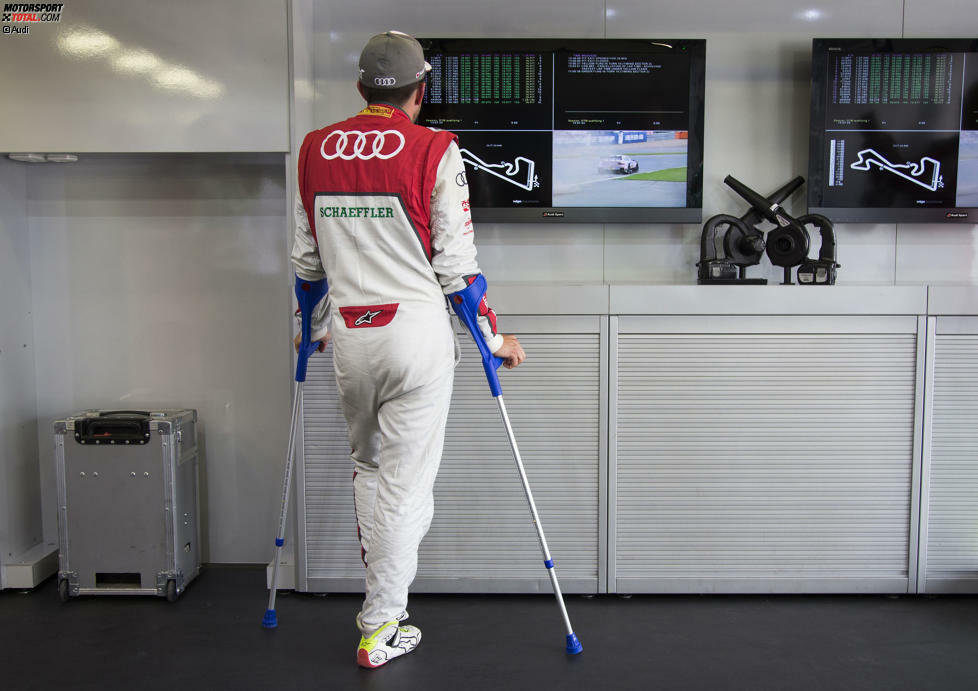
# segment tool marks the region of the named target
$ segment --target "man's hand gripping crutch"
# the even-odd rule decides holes
[[[494,354],[490,352],[478,323],[480,307],[484,300],[487,286],[485,278],[480,274],[464,289],[448,296],[452,308],[469,331],[479,349],[491,392],[497,402],[517,466],[544,557],[544,563],[547,569],[566,629],[566,651],[572,655],[582,652],[582,646],[572,628],[561,593],[554,566],[511,425],[504,403],[497,370],[503,363],[510,369],[524,360],[525,354],[515,337],[505,336],[503,345]]]

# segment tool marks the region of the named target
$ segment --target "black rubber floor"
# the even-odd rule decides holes
[[[263,568],[209,567],[175,604],[153,598],[78,598],[64,604],[58,600],[53,579],[31,593],[0,592],[0,688],[9,689],[351,689],[651,689],[978,689],[978,597],[788,596],[708,596],[568,597],[568,607],[585,652],[571,658],[564,653],[564,634],[556,606],[551,596],[414,596],[410,604],[411,622],[423,629],[423,640],[418,650],[375,671],[362,670],[355,665],[357,597],[282,594],[278,603],[279,629],[267,632],[260,624],[266,604]]]

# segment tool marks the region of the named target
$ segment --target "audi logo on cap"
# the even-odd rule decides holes
[[[404,136],[398,131],[394,130],[379,131],[375,130],[363,132],[334,130],[327,135],[321,145],[321,154],[324,159],[331,160],[338,158],[345,160],[368,160],[374,158],[385,160],[394,157],[403,149],[405,142]]]
[[[375,77],[374,80],[375,85],[380,86],[394,86],[396,83],[396,79],[393,77]]]

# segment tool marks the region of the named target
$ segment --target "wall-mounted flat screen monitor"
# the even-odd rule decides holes
[[[841,222],[978,222],[978,39],[814,39],[813,45],[808,210]]]
[[[701,222],[702,209],[705,40],[539,39],[420,39],[431,68],[418,124],[449,130],[458,135],[475,220],[498,222]]]

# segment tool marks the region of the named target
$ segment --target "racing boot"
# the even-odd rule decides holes
[[[391,660],[414,650],[421,641],[421,630],[411,625],[399,626],[396,620],[387,623],[369,637],[362,636],[357,653],[357,663],[363,668],[378,668]]]

